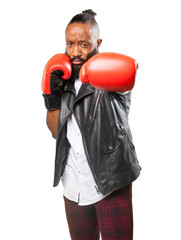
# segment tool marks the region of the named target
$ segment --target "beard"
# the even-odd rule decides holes
[[[92,52],[87,55],[87,59],[84,59],[79,57],[71,58],[70,57],[67,53],[67,51],[64,53],[69,57],[71,61],[72,62],[76,59],[81,61],[82,63],[83,64],[77,65],[75,65],[72,63],[72,72],[71,79],[75,79],[74,80],[79,78],[79,73],[82,65],[87,61],[93,56],[97,54],[98,53],[99,53],[97,49],[94,49]]]

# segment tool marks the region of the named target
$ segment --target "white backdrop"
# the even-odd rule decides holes
[[[130,118],[130,123],[139,160],[142,167],[141,177],[133,185],[134,229],[134,240],[160,240],[181,239],[180,226],[181,203],[180,190],[180,163],[181,159],[180,148],[181,121],[180,106],[180,87],[181,75],[180,71],[181,41],[180,26],[181,20],[179,0],[157,0],[147,1],[141,0],[86,1],[76,0],[78,1],[38,0],[25,1],[21,0],[7,0],[0,4],[0,20],[1,28],[0,61],[1,71],[0,78],[1,84],[0,103],[1,107],[0,128],[1,146],[0,169],[0,239],[7,240],[17,239],[22,240],[49,240],[70,239],[66,221],[62,196],[62,186],[53,189],[53,181],[55,142],[46,126],[46,112],[41,94],[41,81],[44,65],[51,56],[65,50],[64,30],[69,20],[76,14],[83,10],[91,8],[98,14],[96,18],[99,24],[103,41],[100,51],[119,52],[137,59],[139,66],[135,87],[133,91]]]

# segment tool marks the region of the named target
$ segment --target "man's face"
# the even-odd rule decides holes
[[[74,69],[79,71],[84,62],[86,62],[90,56],[91,56],[98,52],[98,48],[101,44],[102,40],[101,39],[97,39],[94,28],[89,23],[85,24],[81,23],[75,23],[68,25],[65,35],[66,39],[66,53],[70,58],[72,62],[73,68]]]

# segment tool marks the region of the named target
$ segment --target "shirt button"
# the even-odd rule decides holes
[[[108,148],[110,149],[108,150],[113,150],[113,146],[110,145]]]

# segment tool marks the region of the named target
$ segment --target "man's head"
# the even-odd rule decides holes
[[[68,24],[65,32],[66,44],[66,53],[70,58],[72,62],[73,68],[75,70],[79,71],[83,63],[87,61],[89,58],[97,53],[103,39],[99,39],[99,28],[97,23],[94,18],[96,14],[91,10],[86,10],[79,14],[78,14],[72,18],[70,22]]]

